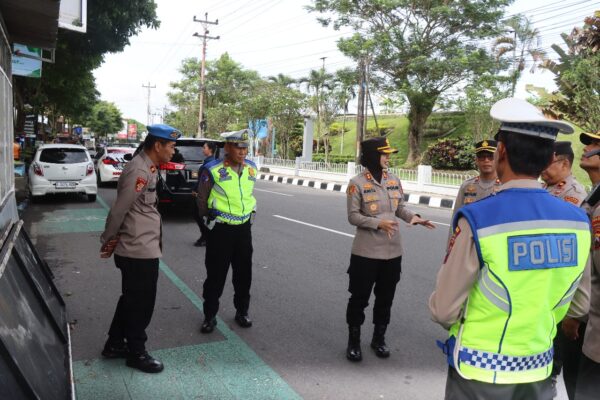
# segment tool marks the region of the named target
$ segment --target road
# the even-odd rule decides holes
[[[30,205],[24,216],[26,226],[42,256],[47,259],[56,276],[57,285],[65,299],[71,323],[77,394],[79,399],[367,399],[443,399],[446,365],[434,341],[446,337],[445,331],[430,320],[427,304],[444,251],[451,211],[412,205],[407,206],[437,224],[434,231],[402,224],[401,230],[405,251],[402,264],[403,274],[396,293],[387,339],[393,355],[388,359],[378,359],[368,346],[372,331],[370,306],[363,330],[363,362],[350,364],[345,358],[347,331],[345,320],[348,278],[346,273],[354,229],[346,222],[346,194],[260,181],[257,185],[258,214],[253,228],[254,248],[253,286],[250,313],[255,325],[249,329],[241,329],[234,323],[233,292],[231,282],[227,283],[221,302],[218,330],[210,335],[200,334],[202,284],[205,276],[204,249],[192,246],[200,233],[187,212],[168,212],[163,219],[163,255],[155,315],[149,329],[148,350],[165,362],[165,371],[158,375],[148,375],[124,367],[121,360],[102,360],[99,356],[120,290],[120,275],[111,261],[98,258],[99,240],[108,207],[115,198],[116,188],[101,188],[97,203],[87,203],[84,198],[50,198],[40,204]]]

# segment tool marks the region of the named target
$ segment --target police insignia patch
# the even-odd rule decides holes
[[[370,210],[374,212],[378,210],[378,205],[375,203],[374,203],[370,205],[369,208]]]
[[[255,168],[250,167],[249,170],[249,176],[251,177],[255,177],[256,173],[254,169]]]
[[[226,180],[228,180],[230,177],[228,173],[226,168],[223,167],[218,170],[220,178],[221,181]]]
[[[136,192],[141,192],[147,183],[147,182],[144,178],[140,177],[139,176],[136,180],[135,189]]]
[[[564,200],[575,205],[577,205],[579,204],[579,200],[577,198],[570,196],[566,196],[562,199]]]
[[[461,232],[460,226],[459,228],[458,225],[455,229],[453,234],[448,244],[447,251],[446,255],[444,259],[444,262],[445,264],[451,251],[455,243],[456,239]]]
[[[351,184],[347,187],[347,191],[346,192],[348,196],[350,196],[357,192],[355,191],[357,190],[356,185],[352,184]]]
[[[150,168],[151,173],[155,173],[156,172],[156,168],[153,164]]]

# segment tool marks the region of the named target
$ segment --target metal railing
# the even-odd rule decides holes
[[[288,168],[297,171],[307,171],[345,175],[349,178],[364,171],[364,167],[360,165],[356,165],[352,168],[353,163],[340,163],[310,162],[299,160],[288,160],[273,158],[264,158],[256,157],[252,159],[262,166],[269,167]],[[404,182],[421,183],[432,185],[455,187],[459,186],[467,179],[477,176],[476,171],[463,172],[437,171],[431,171],[431,178],[424,180],[419,177],[418,169],[390,168],[390,172],[397,176]]]

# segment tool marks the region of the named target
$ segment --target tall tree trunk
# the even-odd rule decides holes
[[[408,117],[409,121],[408,136],[408,141],[409,151],[407,159],[407,164],[412,165],[416,165],[420,160],[420,145],[425,125],[429,116],[431,115],[437,96],[438,95],[419,93],[410,97],[407,96],[410,106]]]

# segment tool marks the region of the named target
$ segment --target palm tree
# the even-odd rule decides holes
[[[517,83],[521,76],[528,60],[534,61],[529,71],[534,72],[538,63],[542,61],[545,56],[545,52],[541,47],[541,40],[539,30],[533,26],[527,17],[519,14],[507,20],[506,25],[510,28],[509,32],[513,33],[513,37],[505,36],[496,39],[492,47],[492,51],[496,54],[496,59],[499,61],[503,55],[512,52],[514,70],[512,74],[512,83],[511,92],[514,97],[514,95]]]
[[[323,89],[332,89],[333,75],[325,71],[322,67],[320,70],[311,70],[308,76],[298,80],[298,83],[305,83],[307,90],[309,93],[314,89],[315,97],[314,95],[315,103],[315,110],[317,114],[317,154],[319,149],[319,143],[321,128],[320,112],[322,99],[321,98]]]
[[[267,77],[268,81],[275,83],[284,87],[289,87],[298,82],[293,78],[291,77],[281,73],[280,73],[276,75],[278,76],[273,76]]]

